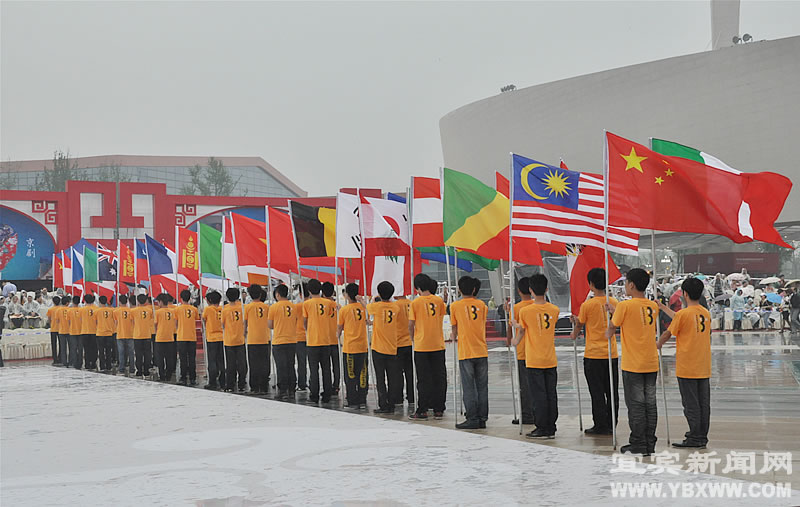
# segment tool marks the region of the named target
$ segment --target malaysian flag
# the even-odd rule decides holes
[[[108,249],[99,244],[97,245],[98,265],[98,279],[101,281],[117,281],[117,276],[118,266],[116,252]]]
[[[513,237],[536,238],[540,243],[547,244],[554,242],[567,243],[604,247],[604,189],[602,176],[572,171],[542,163],[513,154],[512,223]],[[628,255],[638,255],[639,229],[608,226],[608,247],[610,251]]]

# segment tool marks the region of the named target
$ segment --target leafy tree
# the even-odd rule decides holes
[[[183,186],[181,190],[182,194],[192,195],[221,196],[235,195],[235,191],[241,177],[234,180],[229,171],[220,160],[210,157],[206,166],[196,165],[190,169],[191,183]],[[248,193],[246,189],[238,194],[243,196]]]
[[[118,163],[113,163],[108,166],[100,168],[96,175],[92,179],[96,181],[117,182],[128,182],[132,181],[132,176],[127,172],[123,171]]]
[[[53,161],[53,166],[50,170],[45,166],[41,176],[37,176],[35,187],[30,190],[57,191],[64,192],[67,180],[87,180],[85,171],[80,170],[76,161],[71,160],[69,152],[65,152],[58,150],[54,152]]]

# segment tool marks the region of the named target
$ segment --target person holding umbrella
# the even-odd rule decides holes
[[[746,299],[743,295],[742,289],[737,289],[735,295],[731,298],[730,302],[731,308],[733,311],[734,324],[733,325],[733,330],[742,330],[742,320],[744,311],[746,304]]]

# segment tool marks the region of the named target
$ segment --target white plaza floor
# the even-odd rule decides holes
[[[731,505],[792,505],[800,502],[800,492],[793,490],[791,499],[697,498],[674,497],[666,486],[658,499],[612,498],[611,483],[638,483],[745,484],[723,477],[645,470],[645,474],[613,471],[621,466],[610,457],[441,428],[422,423],[404,422],[242,396],[39,365],[0,368],[0,482],[2,506],[98,505],[103,506],[403,505]]]

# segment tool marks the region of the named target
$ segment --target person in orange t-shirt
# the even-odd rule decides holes
[[[397,390],[397,399],[392,401],[397,405],[403,404],[403,387],[405,387],[405,397],[409,404],[413,404],[415,399],[413,352],[412,342],[409,330],[409,317],[411,301],[403,294],[395,296],[395,302],[398,306],[397,325],[398,338],[397,347],[397,358],[400,375],[401,384]]]
[[[115,319],[117,324],[116,333],[116,338],[118,353],[118,373],[127,376],[129,376],[134,373],[134,352],[133,329],[133,312],[128,306],[129,295],[121,294],[119,297],[119,304],[115,311]],[[130,295],[131,305],[135,305],[134,298],[136,296]]]
[[[323,403],[327,403],[333,394],[332,376],[330,352],[330,329],[329,324],[332,310],[335,318],[335,302],[321,296],[322,285],[319,280],[311,279],[308,283],[308,289],[312,297],[303,303],[303,317],[307,334],[307,348],[310,378],[310,389],[309,400],[313,403],[317,403],[321,397]],[[320,369],[322,373],[322,391],[320,394]]]
[[[376,377],[376,388],[378,395],[378,408],[373,411],[377,414],[392,414],[395,410],[393,400],[397,398],[397,388],[403,389],[397,357],[397,315],[399,311],[397,304],[391,301],[394,291],[394,285],[387,281],[382,281],[376,287],[381,300],[368,304],[367,311],[373,324],[372,345],[372,355],[373,367]]]
[[[331,363],[332,379],[332,394],[338,396],[340,390],[341,374],[341,365],[339,343],[337,337],[337,321],[338,303],[335,298],[335,288],[332,282],[324,282],[322,285],[322,297],[330,300],[335,303],[327,309],[327,318],[329,355]]]
[[[524,339],[528,380],[534,403],[534,422],[537,429],[525,435],[529,438],[550,439],[555,437],[558,414],[557,391],[557,360],[554,341],[556,324],[559,316],[559,308],[546,300],[546,293],[548,289],[548,279],[543,274],[534,274],[528,279],[534,303],[521,309],[515,323],[516,335],[512,343],[516,346]]]
[[[488,350],[486,340],[486,322],[488,310],[486,303],[475,298],[482,285],[478,279],[468,276],[463,276],[458,281],[459,291],[462,297],[450,305],[451,333],[451,340],[457,342],[459,368],[462,387],[462,393],[466,420],[456,425],[456,429],[485,429],[488,416]]]
[[[306,391],[308,388],[308,364],[307,343],[305,322],[303,316],[303,305],[309,299],[310,295],[308,290],[307,283],[302,283],[295,288],[302,294],[298,297],[302,300],[294,304],[297,323],[296,334],[296,345],[295,349],[296,357],[296,372],[297,386],[298,391]]]
[[[97,344],[99,355],[99,363],[100,371],[104,373],[111,373],[114,350],[116,345],[114,336],[116,329],[116,325],[114,313],[114,309],[108,305],[108,298],[103,295],[98,298],[100,305],[95,311]]]
[[[628,412],[628,419],[631,432],[628,444],[620,448],[621,453],[650,455],[655,453],[657,420],[656,383],[659,366],[656,343],[657,321],[659,314],[657,303],[646,298],[644,293],[650,282],[650,276],[646,270],[635,268],[627,271],[625,286],[626,293],[631,299],[623,301],[614,306],[608,305],[607,309],[613,313],[612,324],[606,333],[607,338],[613,337],[618,326],[620,328],[622,353],[621,364],[624,395]]]
[[[52,299],[53,306],[48,309],[46,315],[49,322],[51,337],[51,349],[53,361],[52,366],[60,365],[60,359],[58,349],[58,337],[60,325],[60,309],[59,307],[61,298],[55,295]]]
[[[59,351],[60,367],[69,367],[70,365],[68,358],[68,349],[70,318],[70,310],[69,305],[71,297],[65,294],[61,298],[60,306],[58,308],[59,317],[58,320],[59,325],[58,329]]]
[[[225,362],[223,340],[222,317],[222,309],[220,305],[222,297],[220,293],[215,291],[209,291],[206,295],[206,300],[208,304],[202,314],[202,318],[205,334],[207,359],[208,383],[204,388],[210,390],[225,389]]]
[[[409,316],[409,332],[415,348],[414,356],[418,378],[418,397],[416,411],[408,417],[413,420],[428,420],[428,409],[434,409],[434,419],[442,419],[445,408],[447,385],[447,377],[445,361],[445,348],[442,325],[446,307],[441,297],[435,295],[438,283],[427,275],[420,273],[414,277],[414,286],[419,296],[411,302]]]
[[[223,344],[225,349],[226,367],[226,392],[234,392],[238,386],[238,391],[245,392],[247,385],[247,368],[244,327],[244,312],[243,307],[239,299],[241,294],[238,288],[228,288],[225,294],[229,302],[222,310]]]
[[[180,292],[181,305],[174,309],[174,313],[177,323],[177,336],[176,340],[180,365],[180,378],[179,382],[183,385],[189,385],[194,386],[197,384],[196,375],[197,325],[199,318],[198,311],[196,307],[190,304],[191,298],[191,292],[185,289]]]
[[[85,369],[93,371],[97,370],[98,351],[96,333],[96,318],[95,313],[98,307],[94,304],[95,298],[95,294],[86,294],[84,297],[84,306],[80,308],[81,334],[81,342],[84,353],[84,365]]]
[[[706,448],[708,441],[708,434],[710,423],[711,332],[710,325],[711,317],[708,311],[700,303],[704,289],[704,283],[696,278],[688,278],[682,282],[681,288],[687,302],[687,307],[675,313],[668,309],[661,309],[673,319],[668,329],[663,332],[657,344],[659,350],[672,336],[676,336],[676,374],[689,431],[682,442],[672,442],[673,446],[679,448]]]
[[[516,348],[516,352],[519,382],[521,413],[521,423],[527,425],[534,424],[533,398],[527,375],[528,374],[525,357],[525,343],[520,343]],[[529,277],[521,277],[517,283],[517,292],[521,300],[513,305],[513,315],[517,318],[523,308],[533,303],[530,292]],[[507,344],[511,350],[512,339],[514,335],[514,329],[510,320],[508,321]],[[520,419],[513,419],[511,424],[520,424]],[[508,315],[508,309],[506,311]]]
[[[345,288],[344,293],[347,304],[339,310],[337,333],[341,340],[345,368],[344,377],[348,407],[352,409],[361,409],[366,408],[366,401],[369,387],[368,380],[368,360],[367,309],[359,299],[359,286],[354,283],[348,283]]]
[[[273,332],[272,343],[272,350],[275,361],[278,392],[277,400],[294,400],[295,396],[296,378],[294,365],[297,334],[297,314],[295,305],[288,300],[288,286],[281,284],[276,287],[273,292],[276,302],[269,307],[268,314],[268,327]]]
[[[592,268],[587,274],[587,281],[594,296],[580,305],[577,317],[572,317],[573,323],[572,340],[577,339],[581,329],[585,328],[584,372],[590,393],[594,426],[583,432],[590,435],[612,435],[612,391],[614,395],[613,401],[614,421],[618,421],[619,398],[618,393],[618,359],[616,338],[611,341],[606,338],[609,317],[606,308],[606,271],[601,268]],[[609,385],[609,343],[611,346],[613,389]],[[619,302],[611,296],[608,300],[612,306]]]
[[[135,376],[142,377],[149,375],[152,361],[152,353],[151,340],[154,317],[152,306],[148,300],[148,296],[144,294],[139,294],[136,298],[138,305],[134,308],[133,303],[131,308],[134,322],[133,333],[136,371]]]
[[[175,331],[177,327],[172,308],[169,308],[170,295],[163,293],[156,297],[155,301],[156,305],[155,320],[156,331],[154,357],[159,374],[159,380],[163,382],[169,381],[175,371],[175,355],[173,354],[174,338]]]
[[[262,301],[262,296],[266,296],[266,293],[259,284],[252,284],[246,289],[251,298],[252,302],[244,306],[245,325],[250,377],[249,380],[251,392],[255,394],[265,394],[269,391],[270,363],[270,334],[268,324],[269,305]]]

